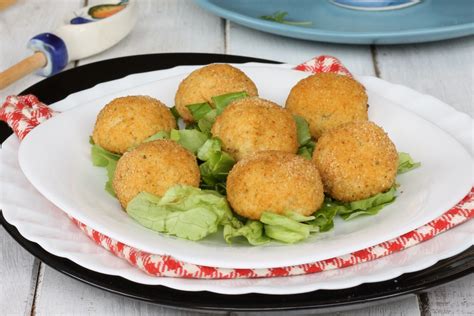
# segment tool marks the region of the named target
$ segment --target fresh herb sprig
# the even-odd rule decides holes
[[[264,15],[260,17],[262,19],[288,25],[299,26],[307,26],[312,25],[312,21],[296,21],[286,20],[285,18],[288,14],[288,12],[282,11],[277,11],[271,15]]]

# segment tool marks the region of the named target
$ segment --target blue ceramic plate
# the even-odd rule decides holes
[[[201,7],[219,16],[254,29],[285,36],[316,41],[353,44],[391,44],[414,43],[433,41],[465,36],[474,34],[474,5],[473,0],[424,0],[420,3],[409,7],[396,10],[384,11],[364,11],[348,9],[334,4],[327,0],[241,0],[237,1],[223,0],[195,0]],[[289,12],[285,19],[292,21],[311,21],[309,26],[297,26],[278,23],[261,19],[262,15],[271,15],[277,11]]]

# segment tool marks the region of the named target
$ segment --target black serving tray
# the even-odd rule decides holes
[[[474,272],[474,247],[471,247],[462,253],[450,258],[443,260],[428,268],[417,272],[405,274],[397,278],[383,282],[369,283],[346,289],[334,290],[320,290],[302,294],[282,295],[249,294],[241,295],[225,295],[208,292],[190,292],[175,290],[162,286],[144,285],[127,280],[121,277],[102,274],[86,269],[67,259],[50,254],[37,244],[24,238],[15,227],[7,223],[0,210],[0,222],[6,230],[20,245],[47,265],[64,274],[95,287],[128,297],[169,307],[191,310],[213,312],[244,311],[286,311],[290,310],[333,311],[366,306],[384,300],[394,300],[410,294],[420,293],[428,289],[457,279]],[[120,78],[130,74],[170,68],[181,65],[198,65],[216,62],[234,63],[257,62],[276,63],[278,62],[240,56],[212,54],[180,53],[169,53],[132,56],[101,61],[65,71],[31,86],[20,94],[35,94],[43,103],[50,104],[60,100],[72,93],[90,88],[99,83]],[[1,121],[0,128],[0,142],[4,141],[12,132],[6,124]]]

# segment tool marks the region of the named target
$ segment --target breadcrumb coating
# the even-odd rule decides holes
[[[175,142],[170,140],[157,140],[150,142],[144,143],[133,150],[124,154],[118,161],[113,180],[113,187],[117,197],[121,205],[125,209],[129,201],[133,199],[137,194],[143,191],[159,196],[163,196],[166,191],[171,187],[177,184],[187,185],[198,187],[200,180],[200,171],[195,157],[187,150]]]
[[[300,116],[304,118],[308,121],[310,127],[311,135],[317,139],[327,130],[348,122],[355,121],[368,120],[367,105],[368,97],[363,86],[355,80],[347,76],[330,73],[318,73],[301,80],[292,88],[286,102],[286,108],[292,113]]]
[[[248,155],[259,151],[270,150],[277,150],[292,153],[296,153],[298,149],[297,131],[296,124],[290,112],[282,108],[273,102],[256,97],[249,97],[232,102],[217,118],[212,128],[212,135],[221,139],[223,144],[223,150],[230,153],[237,161]]]
[[[175,105],[178,112],[185,121],[192,122],[193,118],[189,110],[186,106],[193,104],[208,102],[214,106],[211,98],[217,96],[229,93],[245,91],[250,96],[257,96],[258,92],[257,88],[251,79],[245,73],[238,69],[227,64],[211,64],[198,69],[189,74],[179,85],[175,98]]]
[[[323,186],[316,166],[310,161],[294,154],[277,151],[263,151],[249,156],[238,162],[230,172],[227,181],[227,199],[235,212],[244,217],[256,220],[260,219],[263,212],[267,211],[282,214],[291,211],[307,216],[312,214],[321,207],[324,199]]]
[[[147,138],[161,131],[169,131],[176,127],[176,121],[168,107],[158,100],[148,96],[127,96],[114,99],[103,108],[98,115],[92,135],[94,142],[103,148],[111,152],[120,154],[125,152],[129,149],[140,144]]]
[[[389,189],[394,185],[398,166],[398,154],[395,146],[383,129],[372,122],[365,121],[347,123],[324,133],[318,141],[313,155],[313,159],[320,173],[324,185],[324,189],[331,197],[344,202],[349,202],[364,199],[385,191]]]

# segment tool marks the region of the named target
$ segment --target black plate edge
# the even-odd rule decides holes
[[[0,222],[10,236],[16,240],[23,248],[53,269],[76,280],[103,290],[130,298],[162,306],[187,310],[216,312],[221,311],[232,312],[278,311],[297,310],[339,310],[349,307],[367,305],[385,300],[393,300],[411,294],[422,293],[434,287],[446,284],[474,272],[474,246],[455,256],[440,261],[431,267],[417,272],[408,273],[396,278],[387,281],[363,284],[352,288],[337,290],[320,290],[307,293],[290,295],[272,295],[258,294],[224,295],[205,291],[199,292],[186,292],[172,289],[162,286],[155,286],[139,284],[120,277],[103,274],[85,268],[65,258],[50,254],[39,245],[24,238],[14,226],[8,223],[0,211]],[[322,303],[309,297],[314,295],[316,297],[326,296],[331,299]],[[157,296],[151,295],[147,297],[137,292],[156,292]],[[295,297],[303,298],[306,304],[299,300],[292,305],[291,300]],[[227,304],[223,306],[229,299],[238,301],[237,304]],[[421,279],[410,286],[404,283],[411,283],[416,279]],[[215,304],[206,304],[205,300],[212,300]],[[170,297],[163,297],[163,290]],[[241,304],[249,301],[251,306]],[[267,304],[261,304],[263,298]],[[176,305],[177,301],[183,305]],[[268,302],[269,297],[272,302]]]

